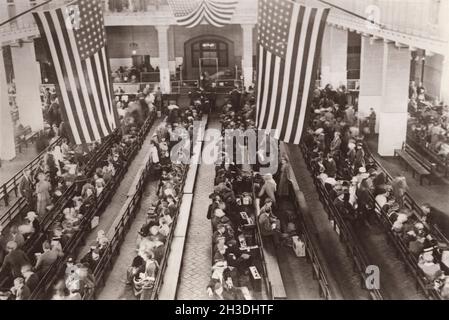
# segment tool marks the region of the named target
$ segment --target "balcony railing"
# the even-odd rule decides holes
[[[409,0],[405,1],[395,0],[332,0],[331,2],[335,5],[379,23],[386,29],[392,31],[423,38],[447,41],[448,35],[448,1],[444,0]],[[343,25],[346,20],[357,20],[363,23],[363,20],[334,8],[331,11],[330,17],[340,18]],[[366,26],[368,29],[377,27],[366,20]]]
[[[155,10],[159,10],[163,6],[168,6],[167,0],[103,0],[104,7],[104,11],[107,12],[151,12]]]

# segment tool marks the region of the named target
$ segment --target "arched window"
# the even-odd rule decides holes
[[[199,59],[203,58],[202,67],[215,66],[215,59],[218,59],[218,67],[228,67],[228,45],[226,42],[214,39],[212,40],[206,40],[204,39],[199,41],[192,44],[192,67],[199,67]]]

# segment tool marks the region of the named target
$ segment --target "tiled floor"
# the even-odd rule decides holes
[[[148,183],[143,194],[140,209],[136,215],[126,235],[125,239],[120,248],[120,253],[115,261],[112,269],[106,279],[106,284],[101,290],[97,297],[98,300],[134,300],[136,299],[132,291],[132,287],[126,285],[126,272],[136,254],[136,242],[138,232],[144,223],[146,218],[146,213],[150,205],[158,199],[156,195],[158,182],[156,180]]]
[[[344,252],[339,252],[338,237],[332,240],[334,232],[332,229],[328,230],[329,223],[326,214],[323,210],[320,203],[311,178],[306,167],[300,151],[297,146],[289,147],[290,160],[294,165],[294,171],[299,183],[300,188],[304,193],[312,215],[312,220],[315,225],[318,238],[318,244],[323,256],[323,260],[329,266],[327,274],[331,279],[331,283],[336,283],[343,295],[343,299],[365,299],[367,294],[362,291],[357,293],[360,283],[359,279],[354,272],[351,272],[352,266],[342,262],[343,257],[347,257]],[[380,282],[382,294],[385,299],[424,299],[423,295],[416,290],[416,285],[415,280],[410,274],[406,272],[404,265],[401,260],[396,254],[393,244],[387,242],[387,237],[384,231],[378,225],[348,225],[352,228],[355,239],[365,254],[369,264],[377,265],[380,270]],[[337,242],[337,243],[332,243],[328,240]],[[326,238],[328,243],[323,242]],[[337,252],[338,256],[334,256]]]
[[[179,286],[178,284],[177,300],[203,300],[210,299],[206,292],[206,288],[209,282],[211,269],[211,246],[212,232],[210,220],[206,218],[207,211],[210,201],[208,197],[213,190],[213,185],[215,174],[214,165],[204,164],[200,164],[194,194],[190,220],[184,251]],[[218,120],[210,119],[208,128],[219,128]]]
[[[306,224],[308,225],[312,240],[316,244],[318,251],[318,255],[322,263],[330,285],[334,292],[333,294],[335,299],[368,299],[367,292],[361,288],[359,275],[354,271],[352,259],[348,256],[344,245],[341,243],[337,234],[332,227],[325,211],[320,201],[311,176],[303,159],[300,150],[298,146],[289,145],[287,148],[287,153],[301,191],[303,192],[309,208],[309,213],[305,216]]]

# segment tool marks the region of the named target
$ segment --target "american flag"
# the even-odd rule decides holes
[[[185,26],[189,28],[193,27],[199,24],[205,19],[210,24],[217,27],[222,27],[227,24],[229,24],[238,3],[238,0],[168,0],[169,5],[171,8],[178,25]]]
[[[117,127],[118,117],[112,98],[112,84],[109,78],[109,62],[106,52],[106,40],[101,0],[77,0],[65,6],[56,8],[33,12],[36,21],[45,44],[50,54],[56,71],[58,83],[57,89],[58,96],[62,98],[61,104],[64,121],[69,124],[73,141],[77,144],[87,143],[96,141],[108,135]]]
[[[319,59],[325,23],[329,12],[329,8],[318,8],[306,6],[289,0],[260,0],[258,11],[258,44],[257,87],[258,98],[257,105],[257,120],[258,128],[264,130],[275,130],[274,137],[288,143],[299,144],[303,128],[309,97],[309,93]]]

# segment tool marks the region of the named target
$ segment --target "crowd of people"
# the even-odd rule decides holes
[[[23,224],[10,226],[8,231],[2,230],[0,245],[1,279],[13,279],[15,286],[8,290],[2,287],[1,297],[5,299],[27,299],[50,268],[57,262],[59,257],[66,256],[72,253],[65,250],[77,233],[91,227],[92,214],[105,196],[104,190],[112,183],[117,182],[115,178],[128,160],[129,153],[137,141],[139,131],[148,115],[155,112],[154,108],[139,99],[130,102],[121,117],[120,134],[112,134],[108,143],[102,142],[107,149],[104,157],[98,159],[88,168],[86,164],[102,146],[97,142],[89,145],[72,146],[64,139],[47,153],[34,171],[24,169],[23,178],[19,188],[30,209],[25,218]],[[73,257],[68,257],[65,277],[55,284],[53,299],[79,299],[94,290],[93,272],[108,242],[103,231],[99,231],[96,242],[92,244],[89,252],[76,264]],[[62,206],[52,219],[50,227],[44,231],[40,225],[42,220],[62,197]],[[23,247],[32,248],[34,244],[26,245],[32,234],[43,234],[42,252],[24,253],[31,252]],[[73,192],[70,199],[64,199],[65,193],[70,188]],[[9,284],[7,280],[1,286]]]
[[[409,89],[409,100],[408,111],[410,115],[409,124],[409,128],[411,132],[411,136],[417,141],[436,154],[446,163],[449,159],[449,106],[442,102],[436,101],[432,102],[427,99],[425,89],[421,83],[417,88],[415,82],[411,81]]]
[[[134,65],[130,67],[121,66],[115,71],[111,75],[113,83],[137,83],[144,82],[141,78],[141,73],[156,73],[158,77],[160,69],[157,65],[155,69],[149,62],[148,64]]]
[[[207,218],[211,220],[213,234],[212,239],[212,265],[210,281],[206,289],[209,296],[219,300],[235,300],[250,299],[261,296],[262,269],[259,248],[257,244],[257,230],[256,223],[258,222],[262,229],[262,236],[275,239],[280,232],[280,225],[279,220],[270,209],[275,203],[276,184],[271,175],[261,176],[255,172],[257,165],[246,163],[236,164],[230,160],[230,156],[225,148],[220,155],[215,167],[214,191],[209,196],[211,200],[207,213]],[[220,120],[224,136],[225,130],[248,130],[255,129],[255,99],[253,90],[243,93],[236,87],[229,95],[223,106]],[[256,216],[253,194],[253,183],[256,190],[256,196],[260,196],[264,205],[261,210],[260,215]],[[236,159],[236,152],[240,152],[240,146],[234,146],[232,159]]]
[[[173,222],[177,217],[182,196],[182,189],[187,172],[188,166],[183,159],[171,157],[173,146],[183,139],[183,134],[188,134],[192,139],[194,121],[201,121],[203,112],[203,106],[208,101],[200,98],[187,107],[179,108],[174,100],[169,105],[167,109],[166,121],[158,127],[150,142],[150,157],[152,164],[152,177],[160,180],[157,195],[157,200],[148,208],[146,220],[139,232],[136,245],[137,253],[127,271],[127,284],[132,286],[134,295],[142,299],[148,299],[153,291],[157,277],[164,259],[164,255]]]
[[[439,291],[444,298],[449,298],[449,277],[444,274],[448,272],[446,264],[446,248],[440,244],[427,226],[428,222],[431,226],[430,206],[426,203],[422,208],[423,217],[405,206],[405,194],[408,188],[405,177],[396,177],[391,181],[387,181],[386,173],[374,163],[370,155],[364,148],[364,133],[360,132],[356,124],[356,115],[353,111],[347,112],[352,108],[346,103],[343,91],[336,91],[329,85],[323,90],[316,89],[312,105],[313,118],[303,140],[305,149],[306,157],[310,162],[314,175],[322,184],[327,192],[330,201],[334,204],[341,216],[351,224],[363,223],[368,224],[376,223],[375,215],[384,215],[390,222],[393,231],[403,242],[417,262],[430,284]]]

